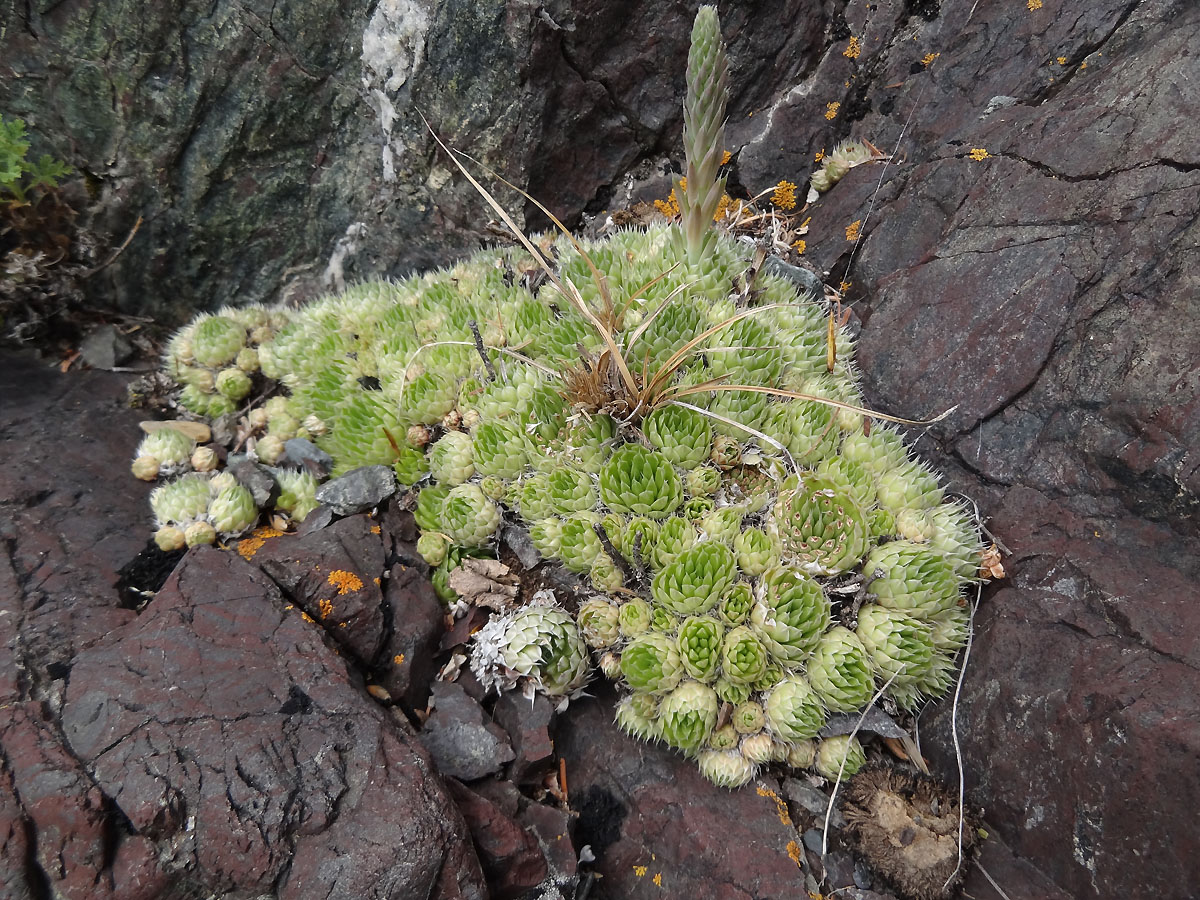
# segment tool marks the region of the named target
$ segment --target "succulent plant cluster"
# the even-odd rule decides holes
[[[574,614],[543,602],[494,619],[478,636],[473,664],[485,682],[503,689],[524,679],[556,697],[576,692],[587,678],[589,647],[601,670],[624,689],[616,719],[634,737],[664,742],[690,756],[713,783],[733,788],[771,761],[848,776],[863,762],[862,746],[851,736],[818,739],[829,713],[862,710],[879,688],[906,710],[947,690],[970,624],[960,591],[978,577],[980,538],[968,509],[945,499],[937,476],[912,457],[899,431],[870,420],[856,383],[851,339],[834,325],[827,306],[783,278],[750,268],[755,249],[708,227],[724,104],[724,58],[714,10],[704,7],[696,20],[689,82],[689,174],[682,226],[662,224],[584,242],[563,235],[484,252],[449,269],[401,281],[363,284],[298,310],[230,309],[187,325],[168,348],[167,371],[183,386],[179,403],[201,418],[239,412],[249,452],[271,467],[279,486],[275,507],[300,520],[315,503],[316,479],[290,464],[286,440],[307,437],[332,458],[334,475],[365,465],[390,464],[401,482],[417,488],[418,545],[442,597],[454,599],[448,576],[465,556],[494,552],[503,524],[523,527],[540,554],[579,576],[583,598]],[[133,466],[140,477],[178,476],[153,494],[160,546],[204,543],[251,527],[259,513],[249,492],[177,439],[149,436]]]

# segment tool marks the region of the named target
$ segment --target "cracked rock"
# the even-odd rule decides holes
[[[339,477],[324,483],[316,490],[316,499],[339,516],[348,516],[368,511],[379,505],[382,501],[396,492],[397,486],[395,475],[390,467],[382,465],[359,467]]]

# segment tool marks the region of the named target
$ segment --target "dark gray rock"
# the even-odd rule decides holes
[[[374,465],[357,468],[339,477],[326,482],[317,489],[316,498],[320,503],[330,508],[336,515],[347,516],[369,511],[396,492],[397,484],[394,472],[389,466]]]
[[[451,682],[434,682],[431,701],[433,711],[422,727],[421,740],[430,753],[440,773],[466,782],[498,772],[504,764],[513,760],[514,755],[507,736],[500,727],[490,722],[483,708],[459,685]]]
[[[88,334],[80,344],[79,351],[84,362],[92,368],[110,370],[122,364],[129,359],[133,352],[131,344],[111,325],[103,325]]]
[[[243,454],[231,454],[226,463],[226,468],[231,472],[241,485],[250,491],[256,504],[261,508],[267,505],[272,495],[278,492],[277,483],[267,467],[261,465]]]
[[[332,468],[333,462],[332,457],[309,440],[302,438],[291,438],[284,443],[285,453],[279,464],[310,470],[319,477],[327,474]]]

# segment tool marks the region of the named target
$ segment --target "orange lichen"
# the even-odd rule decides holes
[[[795,241],[792,245],[793,249],[799,254],[804,254],[806,250],[806,240],[800,239]]]
[[[305,612],[301,611],[301,618],[305,621],[311,624],[315,624],[315,620],[309,615]]]
[[[770,789],[759,786],[757,792],[759,796],[770,798],[776,804],[777,812],[781,824],[788,825],[793,824],[787,808],[786,802]]]
[[[339,596],[344,595],[352,591],[360,590],[363,586],[362,580],[357,576],[352,573],[342,570],[334,570],[327,576],[327,583],[332,586],[337,588]]]
[[[331,600],[323,597],[318,603],[319,615],[322,620],[327,618],[333,611],[333,604]]]
[[[816,152],[814,156],[814,162],[819,163],[823,160],[826,154],[826,153],[823,147],[822,149]]]
[[[654,200],[654,207],[663,215],[668,218],[673,218],[680,215],[680,210],[675,190],[673,189],[666,200]]]
[[[373,525],[370,529],[370,534],[377,535],[381,534],[381,527],[378,525]]]
[[[855,220],[846,227],[845,232],[846,240],[852,242],[857,241],[860,237],[861,220]]]
[[[861,45],[858,37],[852,36],[849,40],[848,46],[843,51],[842,55],[850,59],[857,59],[861,53]]]
[[[1056,57],[1056,62],[1060,65],[1066,65],[1067,61],[1067,57],[1063,56]]]
[[[835,101],[827,104],[827,108],[824,117],[828,120],[833,120],[837,115],[841,105],[840,102]]]
[[[714,221],[720,221],[728,212],[734,200],[727,194],[722,194],[716,210],[714,214]]]
[[[921,61],[924,66],[927,67],[932,64],[935,59],[941,55],[939,53],[930,52],[923,56]]]
[[[731,160],[732,156],[731,151],[724,151],[723,156],[721,161],[721,165],[727,164]]]
[[[795,208],[796,204],[796,200],[795,193],[797,185],[787,180],[781,180],[774,188],[771,199],[772,204],[781,209],[786,210],[791,210]]]
[[[393,664],[398,666],[403,664],[405,660],[405,656],[403,653],[399,653],[393,656]]]
[[[803,867],[802,861],[803,857],[802,850],[795,840],[787,842],[787,851],[788,855],[797,866],[801,868]]]
[[[237,552],[244,559],[248,561],[260,550],[267,540],[284,534],[284,532],[268,526],[264,526],[254,530],[249,537],[237,541]]]

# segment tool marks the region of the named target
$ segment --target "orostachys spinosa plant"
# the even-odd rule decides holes
[[[301,309],[232,308],[196,319],[173,338],[165,370],[180,386],[179,404],[198,417],[240,416],[244,447],[280,484],[272,515],[298,521],[315,506],[316,477],[289,458],[286,441],[306,437],[332,458],[332,476],[366,465],[390,465],[400,482],[417,490],[418,545],[444,601],[457,600],[447,575],[467,557],[495,555],[502,524],[522,526],[540,554],[580,576],[584,598],[570,612],[545,598],[494,619],[477,637],[473,665],[485,682],[501,690],[523,683],[560,698],[580,690],[589,673],[589,655],[622,690],[616,720],[631,736],[665,742],[691,757],[715,784],[735,788],[769,762],[850,775],[864,760],[856,738],[817,739],[830,712],[859,712],[885,684],[884,696],[905,710],[948,691],[970,626],[962,589],[979,577],[980,537],[970,509],[945,499],[937,476],[911,455],[898,430],[864,407],[852,363],[854,349],[821,298],[800,294],[793,283],[751,264],[756,249],[712,227],[719,201],[728,69],[715,9],[703,6],[696,17],[688,63],[685,114],[686,182],[677,186],[681,218],[586,241],[562,232],[529,239],[513,226],[519,246],[487,250],[451,268],[402,281],[363,283]],[[251,492],[177,432],[155,432],[139,449],[133,472],[146,480],[173,476],[152,495],[159,545],[166,549],[233,538],[260,520]]]

